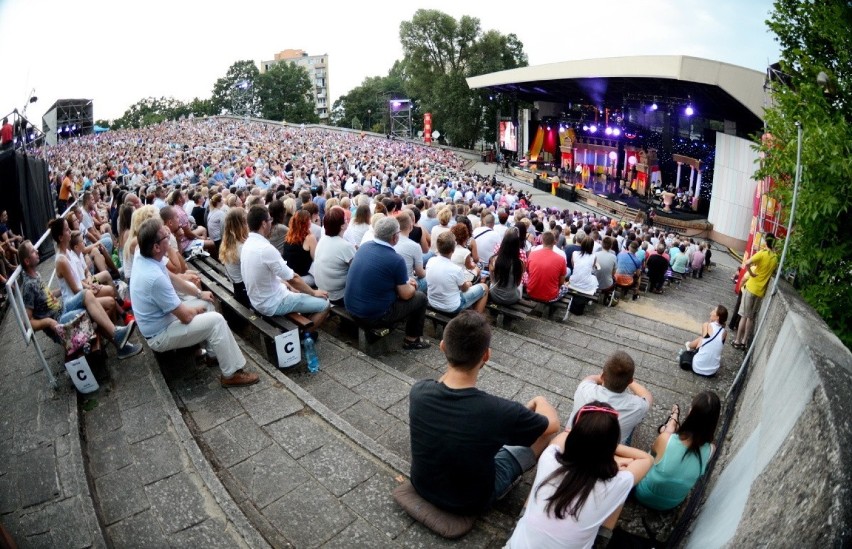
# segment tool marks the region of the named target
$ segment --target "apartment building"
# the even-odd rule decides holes
[[[273,60],[267,61],[262,61],[260,69],[262,74],[278,63],[286,62],[303,67],[308,73],[311,82],[316,112],[322,122],[328,119],[330,107],[330,100],[328,70],[328,55],[309,55],[302,50],[288,49],[275,54]]]

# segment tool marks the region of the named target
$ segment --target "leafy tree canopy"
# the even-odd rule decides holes
[[[172,97],[165,97],[157,98],[150,97],[142,99],[129,107],[121,117],[113,121],[112,128],[138,128],[185,116],[192,112],[189,106]]]
[[[256,116],[260,115],[261,108],[257,85],[259,70],[252,60],[244,60],[236,62],[230,66],[226,75],[215,82],[211,99],[214,114],[230,114]]]
[[[371,131],[384,132],[388,130],[388,101],[393,98],[405,96],[401,64],[397,61],[386,77],[369,77],[364,80],[361,85],[353,89],[347,94],[341,97],[334,103],[331,114],[331,124],[358,129],[367,129]],[[356,119],[360,127],[356,127],[352,125]]]
[[[772,137],[763,141],[760,147],[765,156],[758,177],[772,177],[776,184],[776,193],[789,214],[796,163],[797,121],[803,128],[802,166],[803,170],[787,264],[797,273],[795,283],[804,299],[818,311],[846,345],[852,349],[852,232],[852,164],[848,161],[852,153],[852,27],[852,4],[844,0],[824,0],[817,2],[803,2],[796,0],[776,0],[767,24],[781,46],[780,67],[785,76],[784,83],[775,82],[772,87],[773,104],[765,113],[767,131]]]
[[[403,72],[406,76],[405,89],[411,97],[417,99],[420,112],[431,112],[435,129],[440,130],[454,145],[471,148],[482,135],[484,122],[494,120],[495,106],[491,106],[485,92],[469,89],[465,81],[467,77],[489,72],[527,66],[527,57],[520,42],[515,35],[503,35],[496,31],[482,32],[479,19],[463,15],[459,20],[436,10],[418,10],[411,21],[403,21],[400,26],[400,38],[404,53]]]
[[[257,82],[257,93],[260,104],[262,118],[273,120],[301,123],[313,123],[318,122],[313,96],[311,92],[312,85],[307,71],[302,67],[289,63],[283,62],[275,65],[266,72],[259,75]]]

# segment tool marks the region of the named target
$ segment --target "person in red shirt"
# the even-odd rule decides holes
[[[567,261],[563,254],[553,249],[555,242],[555,237],[551,231],[545,231],[542,236],[542,248],[535,250],[529,255],[528,264],[529,279],[526,293],[533,299],[542,302],[552,302],[560,299],[568,293],[568,288],[566,283],[567,269]]]
[[[10,124],[7,116],[3,120],[2,127],[0,127],[0,150],[5,150],[11,148],[13,144],[13,135],[14,133],[12,124]]]

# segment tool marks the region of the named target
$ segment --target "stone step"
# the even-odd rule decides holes
[[[110,546],[165,546],[172,544],[187,546],[234,546],[269,547],[268,543],[242,512],[216,475],[184,422],[150,349],[121,363],[112,357],[106,362],[111,377],[98,391],[81,399],[84,451],[87,457],[86,475],[95,492],[99,518]],[[181,356],[182,367],[195,362],[191,352]]]
[[[392,500],[391,491],[408,473],[407,393],[412,380],[324,334],[317,346],[322,369],[312,376],[301,365],[282,372],[265,361],[257,352],[240,341],[251,368],[262,376],[259,384],[241,389],[224,390],[217,386],[214,369],[196,368],[167,374],[172,392],[194,437],[230,494],[255,527],[275,547],[289,542],[296,546],[353,546],[388,546],[414,547],[439,545],[445,542],[412,520]],[[503,543],[510,533],[521,496],[515,498],[511,509],[492,511],[465,540],[465,546],[484,547]]]

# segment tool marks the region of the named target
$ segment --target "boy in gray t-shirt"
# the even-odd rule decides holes
[[[570,427],[577,412],[583,406],[594,401],[606,402],[618,411],[621,430],[621,443],[629,444],[634,428],[643,421],[653,402],[653,397],[648,390],[633,379],[635,368],[634,360],[624,351],[617,351],[606,360],[602,374],[588,376],[579,384],[575,392],[572,412],[565,427]]]

